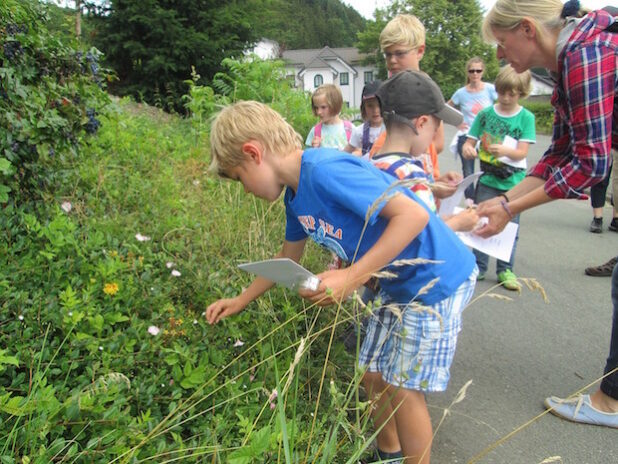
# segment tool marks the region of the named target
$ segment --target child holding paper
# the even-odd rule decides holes
[[[535,143],[535,119],[532,113],[519,105],[518,99],[527,97],[531,89],[531,76],[529,71],[519,74],[508,64],[500,70],[495,82],[498,99],[496,104],[479,112],[468,133],[468,138],[462,149],[463,156],[468,159],[479,157],[481,168],[484,174],[480,177],[475,194],[475,200],[477,204],[494,197],[504,196],[506,192],[524,179],[526,166],[525,161],[530,143]],[[497,260],[497,279],[507,290],[519,291],[521,286],[512,270],[518,236],[517,234],[509,262]],[[474,249],[479,273],[478,280],[482,280],[487,272],[489,256]],[[503,201],[502,206],[511,218],[512,222],[519,223],[519,215],[512,215],[507,202]],[[480,141],[478,154],[476,149],[477,141]]]
[[[359,357],[359,364],[366,369],[363,381],[377,407],[372,410],[377,427],[391,425],[396,435],[393,449],[385,449],[389,458],[406,456],[406,463],[428,464],[433,435],[431,420],[425,399],[425,392],[446,390],[461,323],[461,314],[473,294],[477,272],[473,256],[452,231],[406,187],[393,185],[393,178],[360,158],[333,149],[317,148],[302,150],[299,136],[283,117],[262,103],[244,101],[223,109],[213,121],[210,136],[213,169],[222,176],[242,183],[246,192],[274,203],[285,189],[286,229],[284,242],[278,256],[300,261],[308,237],[337,253],[343,260],[352,263],[348,268],[321,272],[317,291],[301,290],[299,295],[318,305],[338,304],[379,270],[389,270],[393,276],[380,280],[381,307],[374,310]],[[400,115],[400,124],[406,128],[408,138],[426,149],[443,120],[454,125],[462,123],[461,114],[445,103],[437,85],[427,76],[415,73],[413,85],[437,103],[428,113],[412,120]],[[214,301],[206,310],[207,321],[212,324],[239,312],[274,285],[272,281],[259,277],[237,296]]]

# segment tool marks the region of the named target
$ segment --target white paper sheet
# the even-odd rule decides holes
[[[498,161],[513,167],[525,169],[527,168],[526,158],[519,160],[513,160],[507,156],[499,157]],[[516,149],[518,142],[517,140],[507,135],[503,140],[502,145],[508,148]]]
[[[468,176],[461,181],[458,185],[456,190],[454,194],[446,198],[441,199],[439,211],[439,216],[449,216],[454,214],[455,208],[458,207],[464,196],[464,192],[466,188],[478,179],[483,173],[481,170]]]
[[[311,290],[316,290],[319,285],[320,280],[312,273],[299,264],[288,258],[277,258],[267,260],[241,264],[237,267],[247,272],[258,275],[279,284],[292,289],[303,288]]]
[[[500,260],[508,262],[510,259],[516,236],[519,225],[510,221],[503,231],[495,235],[488,238],[484,238],[480,237],[473,232],[456,232],[463,243],[484,253]],[[487,218],[481,218],[479,226],[488,222]],[[462,209],[458,208],[459,212]]]

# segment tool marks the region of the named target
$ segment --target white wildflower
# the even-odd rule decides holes
[[[238,341],[237,339],[233,346],[236,347],[240,347],[244,345],[244,342],[242,340],[238,339]]]
[[[171,271],[171,275],[175,277],[177,277],[181,276],[181,273],[177,270],[175,269]]]
[[[143,242],[151,240],[151,238],[147,236],[142,235],[141,233],[137,233],[135,236],[135,237],[138,241]]]
[[[72,209],[72,205],[70,202],[66,201],[61,204],[61,208],[64,212],[69,213]]]
[[[169,269],[173,268],[175,264],[175,263],[170,261],[166,263],[166,267]]]
[[[152,325],[148,327],[148,333],[149,333],[154,336],[158,335],[160,331],[161,330],[157,327],[153,325]]]

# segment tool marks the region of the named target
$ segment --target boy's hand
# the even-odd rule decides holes
[[[467,143],[463,145],[462,150],[462,156],[467,159],[473,159],[477,157],[478,155],[476,149],[471,145]]]
[[[206,319],[209,324],[215,324],[224,318],[238,313],[244,309],[244,305],[240,301],[238,297],[235,298],[218,300],[209,306],[206,311]]]
[[[347,298],[360,284],[359,282],[355,283],[351,281],[351,275],[348,268],[342,269],[325,271],[317,276],[320,280],[320,285],[316,291],[306,290],[299,290],[299,295],[304,298],[320,306],[327,306],[333,304],[337,304]]]
[[[321,143],[321,137],[314,137],[311,144],[313,148],[317,148],[320,147]]]
[[[468,208],[455,215],[450,218],[448,223],[455,231],[466,232],[474,230],[476,228],[480,218],[475,208]]]
[[[492,144],[487,147],[487,149],[493,156],[497,157],[508,156],[507,153],[509,149],[503,145],[501,144]]]
[[[437,181],[449,183],[453,184],[457,184],[463,180],[463,176],[459,173],[454,171],[449,171],[444,174],[440,176],[435,179]]]
[[[446,198],[454,194],[457,188],[457,185],[443,182],[434,182],[430,187],[432,192],[436,198],[441,199]]]

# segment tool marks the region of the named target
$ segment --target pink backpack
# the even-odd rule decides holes
[[[343,120],[344,127],[346,135],[347,140],[349,141],[351,136],[352,130],[354,129],[354,125],[349,121],[347,120]],[[321,135],[322,123],[320,122],[315,126],[314,131],[314,137],[321,137]]]

